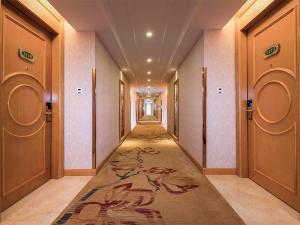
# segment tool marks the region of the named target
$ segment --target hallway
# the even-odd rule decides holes
[[[209,182],[205,176],[201,174],[199,170],[160,125],[138,125],[132,133],[116,151],[96,177],[92,179],[69,206],[67,210],[60,215],[54,224],[99,224],[103,225],[118,224],[142,224],[190,225],[203,224],[208,225],[217,224],[221,225],[244,224],[234,211]]]
[[[300,59],[300,0],[67,0],[0,0],[1,23],[0,30],[1,53],[0,78],[0,225],[237,225],[300,225]]]

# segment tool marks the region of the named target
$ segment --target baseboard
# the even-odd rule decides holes
[[[96,174],[96,169],[65,169],[64,172],[64,176],[95,176]]]
[[[203,168],[203,173],[206,175],[236,175],[237,173],[236,168]]]
[[[190,154],[184,147],[179,144],[181,143],[179,143],[177,138],[169,132],[167,131],[169,135],[173,138],[174,141],[182,150],[190,159],[196,166],[200,171],[203,175],[203,169],[201,164],[193,158]]]
[[[172,135],[171,136],[175,142],[179,145],[180,145],[178,140],[178,136],[177,138],[174,134],[167,132],[170,134],[168,135]]]

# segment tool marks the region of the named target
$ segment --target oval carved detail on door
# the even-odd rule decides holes
[[[265,122],[273,124],[280,122],[287,117],[291,109],[291,94],[287,86],[283,83],[279,81],[273,80],[264,84],[258,92],[257,95],[257,111],[259,115]],[[274,99],[274,93],[276,93],[276,97]],[[269,97],[272,96],[272,98]]]
[[[38,90],[31,86],[26,84],[22,84],[17,86],[11,90],[8,97],[8,101],[7,105],[9,114],[13,121],[19,125],[24,126],[30,126],[34,124],[38,121],[42,114],[43,110],[42,100]],[[27,100],[30,99],[30,101]]]

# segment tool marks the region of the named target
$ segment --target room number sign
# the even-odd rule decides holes
[[[35,59],[34,60],[34,55],[30,52],[26,50],[20,48],[18,51],[19,57],[23,59],[32,63],[33,63]]]
[[[270,47],[266,49],[265,48],[264,54],[264,58],[266,59],[276,55],[280,52],[280,44],[278,43],[276,43],[274,44]]]

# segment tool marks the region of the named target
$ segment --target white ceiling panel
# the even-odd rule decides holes
[[[163,87],[165,83],[184,59],[205,29],[218,29],[223,27],[235,13],[247,0],[49,0],[52,4],[66,19],[77,31],[95,31],[101,40],[121,69],[127,68],[124,72],[131,82],[134,87],[147,87],[149,84],[156,91]],[[146,38],[145,34],[148,30],[153,32],[152,38]],[[147,63],[147,58],[151,58],[153,63]],[[151,71],[152,75],[148,75],[147,71]],[[146,81],[150,78],[151,82]]]

